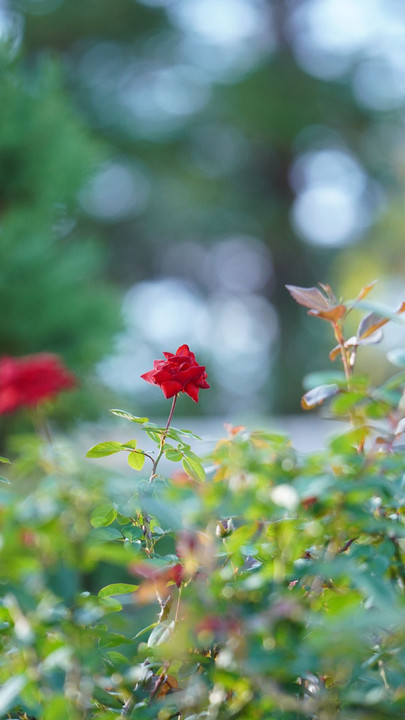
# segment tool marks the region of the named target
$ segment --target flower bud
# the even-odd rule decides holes
[[[233,523],[232,518],[226,520],[222,520],[218,521],[216,528],[216,533],[217,537],[221,538],[225,538],[231,535],[235,529]]]

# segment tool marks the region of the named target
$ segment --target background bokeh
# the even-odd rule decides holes
[[[22,354],[44,350],[59,352],[82,379],[82,393],[68,401],[79,415],[105,407],[108,398],[126,397],[133,412],[163,409],[162,394],[138,378],[162,352],[187,342],[207,367],[213,392],[202,393],[198,413],[239,416],[298,412],[303,374],[328,365],[329,327],[306,316],[285,291],[285,282],[305,286],[327,281],[348,299],[365,283],[380,278],[374,297],[392,304],[404,298],[405,66],[405,4],[398,0],[114,0],[0,0],[0,294],[2,311],[1,353]],[[178,411],[194,412],[193,403],[182,403]],[[388,342],[401,344],[397,328]],[[384,374],[383,354],[375,372]]]

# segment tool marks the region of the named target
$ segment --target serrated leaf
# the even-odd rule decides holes
[[[349,301],[348,305],[352,307],[356,304],[356,309],[363,309],[369,311],[371,315],[375,315],[376,325],[373,330],[371,325],[367,330],[367,334],[370,334],[390,320],[397,322],[401,324],[405,324],[405,319],[399,316],[405,311],[405,302],[402,302],[396,310],[392,311],[381,304],[362,301],[358,302],[354,301]],[[369,325],[371,321],[369,319],[367,323]],[[366,320],[367,316],[363,319]]]
[[[158,444],[160,443],[161,438],[160,434],[155,431],[148,428],[146,430],[147,436],[154,442]]]
[[[116,595],[126,594],[134,592],[138,589],[139,585],[135,585],[126,583],[116,583],[105,586],[101,589],[98,594],[98,598],[104,598]]]
[[[122,530],[122,534],[124,537],[132,542],[136,541],[143,537],[144,533],[140,527],[136,527],[131,525],[131,526]]]
[[[109,525],[114,521],[117,516],[117,512],[115,508],[109,504],[102,504],[95,508],[92,513],[90,518],[90,522],[92,526],[96,528],[101,527],[105,527]]]
[[[339,387],[336,383],[330,384],[322,385],[312,389],[303,396],[301,401],[301,405],[304,410],[309,410],[323,403],[327,399],[335,395],[339,392]]]
[[[122,609],[122,605],[115,597],[109,596],[107,597],[100,598],[100,602],[103,607],[109,612],[120,612]]]
[[[182,454],[177,450],[173,448],[168,448],[165,452],[165,456],[167,460],[175,462],[179,462],[182,458]]]
[[[115,415],[136,423],[141,424],[148,422],[149,419],[146,417],[142,417],[136,416],[126,411],[121,410],[117,409],[111,409],[110,412]]]
[[[374,312],[365,316],[360,322],[356,334],[357,340],[359,344],[366,344],[367,340],[373,342],[379,342],[379,339],[382,339],[382,332],[381,327],[389,322],[389,318],[380,316],[380,315]],[[374,338],[378,338],[375,341]]]
[[[365,393],[361,392],[346,392],[341,394],[336,398],[333,401],[331,405],[331,410],[338,414],[345,414],[355,405],[366,398]]]
[[[170,429],[172,429],[177,433],[178,433],[182,435],[188,435],[186,436],[192,437],[196,439],[201,440],[201,437],[189,430],[175,428],[172,425]]]
[[[199,456],[191,450],[190,446],[182,444],[181,449],[183,456],[187,457],[189,459],[193,459],[199,462],[201,462]]]
[[[163,621],[156,626],[149,637],[147,645],[150,647],[154,647],[169,641],[174,630],[174,621]]]
[[[92,545],[99,544],[107,543],[112,541],[118,539],[122,540],[123,534],[118,528],[110,526],[99,526],[101,527],[94,528],[94,532],[92,533],[91,538]]]
[[[128,658],[123,655],[123,654],[116,651],[108,651],[105,655],[106,660],[110,663],[114,665],[129,664],[129,662]]]
[[[128,454],[128,462],[129,466],[135,470],[139,471],[143,468],[145,461],[145,456],[142,452],[138,451],[133,451]]]
[[[137,446],[137,441],[134,439],[127,441],[124,443],[122,443],[122,448],[124,449],[128,449],[135,450]]]
[[[183,468],[186,473],[193,479],[200,482],[204,482],[206,478],[204,469],[199,461],[194,458],[190,457],[184,457],[182,463]]]
[[[369,429],[364,426],[349,430],[348,432],[341,434],[331,440],[330,445],[332,451],[337,454],[346,454],[354,451],[357,445],[364,442],[369,433]]]
[[[182,442],[182,434],[177,431],[173,428],[171,428],[165,433],[166,437],[167,437],[178,442]]]
[[[308,314],[328,321],[334,323],[341,319],[346,312],[346,306],[341,304],[330,308],[327,310],[314,310],[312,309],[308,311]]]
[[[391,350],[387,353],[387,357],[388,361],[397,367],[405,367],[405,348],[399,348]]]
[[[114,441],[108,441],[101,443],[94,446],[86,453],[86,458],[98,458],[108,456],[112,454],[116,453],[122,450],[122,444],[118,442]]]
[[[135,635],[133,639],[136,639],[144,634],[150,630],[151,630],[156,627],[158,623],[156,622],[153,623],[143,628]]]
[[[313,310],[323,311],[331,309],[330,302],[317,287],[306,288],[290,285],[285,286],[297,303],[298,303]]]

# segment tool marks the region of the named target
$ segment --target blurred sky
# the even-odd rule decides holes
[[[139,374],[151,367],[153,359],[185,342],[209,365],[216,392],[207,403],[208,412],[267,412],[277,391],[276,363],[296,365],[297,351],[294,339],[282,339],[289,316],[283,317],[279,299],[284,281],[299,284],[332,278],[312,275],[338,266],[339,253],[371,252],[370,271],[379,269],[378,255],[370,237],[390,208],[404,152],[405,64],[405,1],[397,0],[129,0],[101,6],[94,29],[90,19],[98,3],[55,0],[0,0],[0,36],[13,55],[23,52],[31,59],[49,47],[61,57],[75,103],[96,135],[107,143],[108,151],[79,195],[80,207],[90,226],[101,227],[110,247],[112,273],[126,289],[123,304],[124,328],[97,369],[102,380],[113,388],[152,402],[154,388],[139,383]],[[396,299],[401,269],[380,287]],[[271,181],[264,178],[270,166]]]

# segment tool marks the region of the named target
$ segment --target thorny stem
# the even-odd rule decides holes
[[[351,538],[348,540],[338,549],[337,554],[343,553],[347,551],[353,543],[354,542],[358,539],[358,536]]]
[[[405,569],[401,553],[401,549],[398,540],[395,536],[391,535],[390,534],[389,538],[393,544],[394,548],[394,556],[397,562],[398,570],[398,574],[401,580],[402,584],[402,590],[404,593],[405,583]]]
[[[335,337],[338,343],[342,360],[348,391],[352,390],[351,380],[352,382],[353,364],[349,363],[348,353],[345,346],[344,336],[343,335],[340,322],[333,322],[332,324],[334,331]],[[361,454],[364,452],[364,438],[360,438],[357,448],[358,453]],[[350,421],[354,429],[356,426],[355,415],[349,410],[349,415]]]
[[[337,321],[332,323],[333,327],[335,336],[339,346],[344,369],[347,385],[348,390],[352,389],[351,388],[351,381],[352,369],[349,363],[346,349],[344,343],[344,339],[340,325]]]
[[[173,398],[172,405],[165,428],[161,434],[158,454],[156,458],[153,462],[149,483],[151,483],[155,478],[158,464],[163,454],[165,441],[173,415],[178,395],[177,393]],[[145,539],[146,548],[149,555],[153,549],[152,536],[150,526],[150,517],[146,510],[142,509],[142,513],[143,527],[142,527]]]
[[[177,603],[175,615],[175,623],[177,623],[180,609],[181,598],[183,585],[180,585],[180,587],[178,593]]]
[[[165,441],[173,415],[178,395],[177,393],[173,398],[171,408],[166,425],[161,435],[158,454],[156,458],[153,462],[149,483],[155,479],[158,464],[163,454]],[[158,618],[158,623],[163,622],[168,616],[172,607],[173,599],[170,594],[166,599],[161,597],[155,585],[156,595],[160,608],[160,612]],[[153,550],[152,534],[150,527],[150,516],[146,510],[142,508],[142,519],[143,523],[142,528],[144,534],[147,551],[149,555]],[[123,706],[120,718],[125,718],[129,717],[135,704],[135,690],[133,690]],[[179,608],[179,600],[176,612],[176,621]]]
[[[227,561],[229,560],[232,570],[233,576],[233,580],[236,581],[237,567],[236,569],[232,560],[232,554],[229,549],[225,539],[223,539],[223,543],[225,547],[228,554]]]
[[[173,398],[172,404],[168,419],[164,430],[161,435],[159,450],[159,452],[153,464],[150,478],[148,482],[152,482],[156,476],[156,470],[159,462],[162,456],[164,449],[164,445],[167,434],[173,415],[178,395],[177,393]]]

